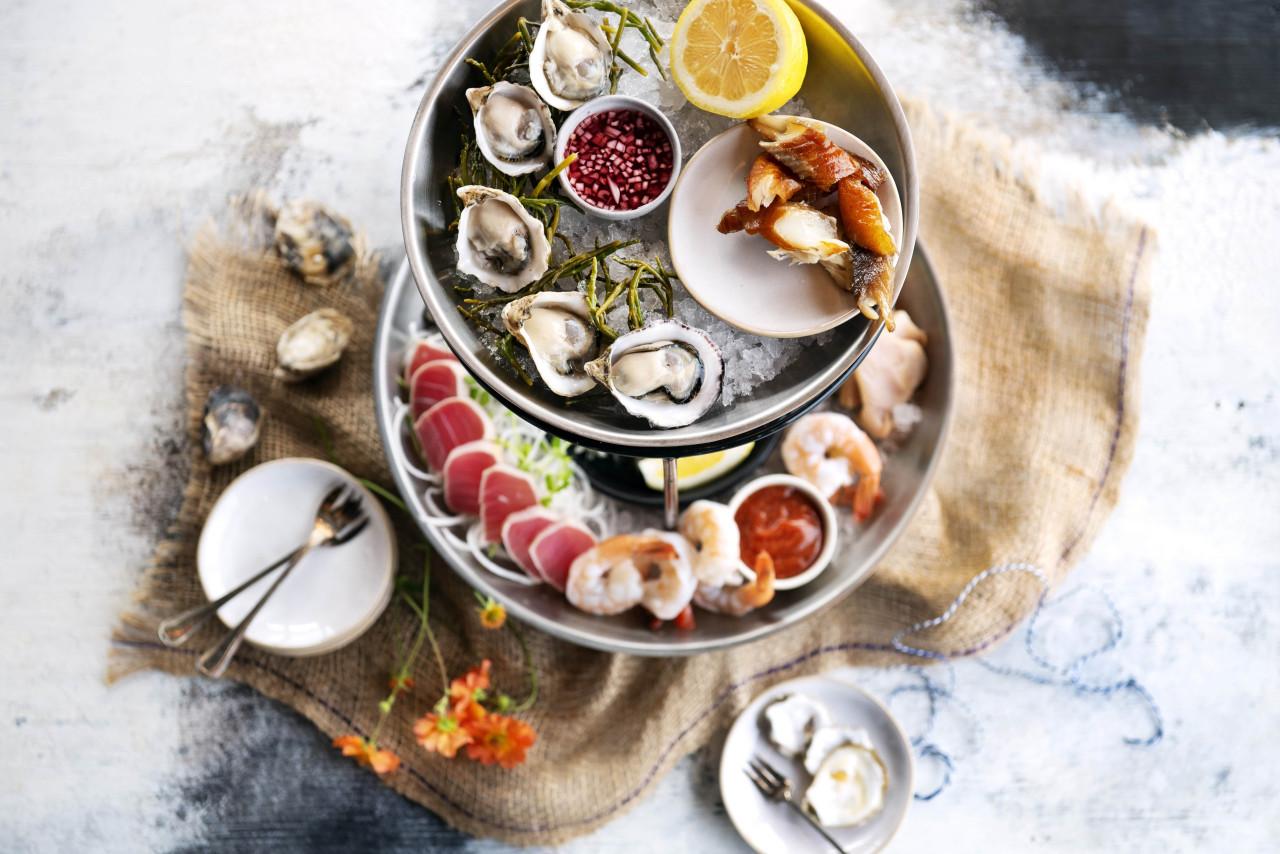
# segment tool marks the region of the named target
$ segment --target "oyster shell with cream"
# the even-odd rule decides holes
[[[509,332],[527,348],[540,376],[552,391],[566,397],[579,396],[594,387],[595,382],[585,369],[586,362],[597,357],[601,336],[591,320],[585,295],[575,292],[542,292],[511,302],[503,309],[503,322]]]
[[[478,146],[487,160],[503,173],[514,176],[534,172],[550,163],[555,143],[555,127],[548,109],[532,88],[500,81],[492,86],[468,89],[466,96],[473,112],[475,133]]]
[[[464,204],[458,223],[458,270],[504,292],[511,293],[535,281],[547,270],[551,254],[551,248],[542,224],[531,216],[516,197],[502,191],[478,185],[469,185],[458,189],[457,194]]]
[[[618,337],[600,357],[586,364],[586,371],[608,389],[630,414],[644,418],[656,427],[667,428],[686,426],[704,415],[719,399],[723,376],[723,363],[719,350],[706,333],[674,320],[664,320]]]

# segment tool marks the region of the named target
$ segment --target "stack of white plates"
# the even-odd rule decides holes
[[[342,546],[312,549],[251,623],[244,639],[267,651],[288,656],[313,656],[337,650],[359,637],[376,621],[391,599],[395,581],[396,547],[391,524],[379,501],[341,468],[315,459],[292,458],[263,463],[240,476],[224,491],[211,512],[200,537],[197,559],[200,579],[207,597],[214,600],[304,543],[313,529],[316,511],[323,496],[339,483],[347,482],[361,492],[370,520],[364,531]],[[229,627],[238,625],[278,576],[273,572],[219,609],[218,616]]]

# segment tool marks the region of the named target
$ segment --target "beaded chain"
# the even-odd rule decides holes
[[[1091,585],[1082,585],[1047,603],[1049,581],[1041,570],[1027,563],[1008,563],[988,569],[973,578],[940,616],[911,626],[893,637],[892,646],[901,653],[938,662],[944,666],[945,680],[938,681],[922,666],[904,665],[887,669],[913,673],[922,684],[898,686],[888,695],[889,702],[905,693],[924,693],[928,699],[928,712],[920,734],[910,740],[918,759],[928,759],[939,764],[942,774],[940,784],[932,791],[914,794],[916,800],[927,801],[937,797],[949,786],[954,768],[953,757],[935,743],[929,741],[942,701],[957,708],[972,720],[977,736],[981,741],[982,728],[972,710],[955,696],[956,677],[953,659],[945,654],[908,645],[903,639],[917,632],[940,625],[951,619],[972,591],[985,580],[1004,573],[1017,572],[1028,573],[1037,579],[1041,588],[1035,609],[1028,620],[1024,636],[1024,646],[1030,659],[1039,667],[1039,671],[996,664],[979,657],[975,662],[992,673],[1026,680],[1039,685],[1069,687],[1077,693],[1110,697],[1120,692],[1132,692],[1144,701],[1152,718],[1153,732],[1146,738],[1125,737],[1125,744],[1150,748],[1160,742],[1164,731],[1163,719],[1158,705],[1148,690],[1133,677],[1102,683],[1090,683],[1083,678],[1081,671],[1088,662],[1114,649],[1123,637],[1123,620],[1112,600],[1101,590]],[[1060,605],[1085,590],[1090,590],[1098,595],[1110,613],[1109,638],[1100,645],[1081,654],[1065,666],[1054,664],[1036,650],[1037,624],[1047,605]]]

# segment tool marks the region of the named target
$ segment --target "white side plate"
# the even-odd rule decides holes
[[[781,854],[830,850],[829,846],[805,820],[784,803],[767,801],[743,771],[752,757],[759,756],[791,779],[796,800],[801,800],[811,778],[804,769],[802,760],[784,756],[771,745],[762,726],[762,712],[766,705],[789,694],[801,693],[819,700],[830,710],[837,725],[866,729],[888,773],[887,795],[882,810],[860,826],[826,829],[851,854],[870,854],[886,847],[904,821],[914,793],[914,761],[909,742],[897,722],[880,702],[853,684],[828,677],[816,676],[786,681],[762,693],[736,718],[724,745],[720,769],[720,792],[730,818],[743,839],[759,854]]]
[[[315,655],[335,650],[358,637],[374,623],[389,601],[394,584],[396,550],[391,525],[378,500],[342,469],[321,460],[296,458],[267,462],[240,475],[221,495],[210,514],[199,539],[197,559],[201,583],[210,600],[218,597],[303,543],[313,528],[315,511],[322,497],[336,484],[346,480],[362,492],[370,520],[364,531],[343,546],[312,549],[257,616],[245,636],[248,641],[273,653],[296,656]],[[274,572],[219,609],[218,616],[228,627],[238,624],[276,578]]]
[[[765,254],[774,247],[762,237],[738,233],[724,235],[715,230],[723,214],[746,196],[745,178],[753,161],[761,152],[759,135],[743,122],[716,136],[697,152],[681,173],[671,197],[668,236],[670,254],[678,276],[694,299],[715,316],[743,331],[767,337],[784,338],[808,336],[830,329],[859,314],[853,295],[839,287],[819,265],[793,265]],[[880,166],[887,178],[876,192],[895,240],[901,245],[903,234],[902,208],[895,182],[878,155],[857,137],[833,125],[812,119],[799,119],[805,123],[822,128],[833,143]]]

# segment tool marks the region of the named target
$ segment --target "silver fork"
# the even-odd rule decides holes
[[[750,761],[744,771],[767,800],[784,802],[797,812],[838,851],[844,852],[843,846],[824,829],[812,815],[793,799],[791,781],[763,759],[757,756]]]
[[[219,678],[225,671],[253,620],[292,571],[311,549],[345,544],[359,534],[368,523],[369,518],[363,509],[359,492],[349,485],[343,483],[329,492],[318,509],[312,532],[305,543],[282,561],[285,565],[283,570],[261,598],[236,627],[228,632],[219,643],[202,655],[196,664],[199,672],[212,678]],[[192,626],[185,627],[185,631],[172,631],[168,638],[177,637],[172,643],[166,638],[165,625],[161,625],[161,639],[172,646],[181,641],[192,628],[202,622],[227,600],[247,587],[252,581],[243,584],[218,601],[187,613],[202,612]],[[193,619],[184,614],[165,622],[177,625],[184,618]],[[274,566],[256,576],[265,576]]]

